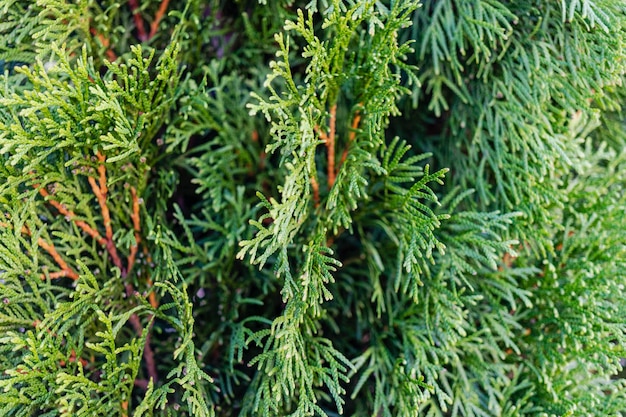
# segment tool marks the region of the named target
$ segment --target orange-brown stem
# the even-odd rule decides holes
[[[158,380],[158,374],[156,369],[156,365],[154,357],[154,353],[150,345],[150,333],[148,333],[146,337],[143,356],[146,364],[146,369],[149,379],[152,379],[155,384]],[[137,314],[132,314],[129,319],[131,325],[137,334],[141,337],[143,334],[144,329]],[[134,295],[135,291],[131,284],[126,284],[125,288],[127,297],[131,297]],[[149,327],[146,331],[150,331]]]
[[[51,255],[54,260],[61,269],[61,271],[55,272],[49,275],[51,279],[67,277],[75,280],[79,278],[78,274],[70,267],[67,264],[60,255],[53,244],[46,242],[43,238],[39,237],[37,242],[39,246]],[[31,234],[30,230],[26,226],[22,226],[21,233],[30,236]],[[0,227],[8,228],[10,225],[4,222],[0,222]],[[45,279],[45,275],[43,273],[40,278]]]
[[[317,133],[321,140],[326,144],[328,141],[328,135],[324,132],[320,130],[319,126],[316,125],[314,128],[315,133]]]
[[[150,39],[155,36],[160,22],[166,13],[168,8],[169,0],[162,0],[160,4],[159,8],[155,15],[155,17],[151,25],[150,29],[150,33],[148,39]]]
[[[310,182],[311,180],[311,185],[313,193],[313,197],[314,205],[315,208],[319,207],[320,203],[319,185],[316,177],[312,176]]]
[[[63,259],[57,251],[53,244],[47,242],[43,239],[39,238],[37,242],[39,246],[48,252],[61,269],[61,271],[50,274],[50,278],[54,279],[56,278],[67,277],[76,280],[79,278],[78,274],[72,270]]]
[[[156,293],[151,289],[148,295],[148,300],[151,306],[156,310],[159,306],[158,302],[156,298]],[[149,276],[146,281],[147,285],[152,289],[153,283]]]
[[[106,187],[106,168],[103,166],[99,166],[98,169],[99,174],[99,178],[101,182],[101,186]],[[102,163],[106,162],[106,156],[100,151],[96,152],[96,156],[99,162]]]
[[[107,214],[104,213],[104,207],[106,207],[106,194],[103,194],[102,190],[101,190],[93,177],[88,177],[88,181],[91,186],[93,191],[97,198],[103,215],[103,220],[105,227],[106,240],[108,240],[110,236],[109,235],[109,229],[111,229],[110,220],[110,215],[108,212],[108,207],[106,210]]]
[[[147,276],[146,281],[147,286],[151,289],[149,293],[148,298],[149,302],[153,308],[157,309],[159,305],[156,298],[156,294],[152,289],[153,285],[153,281],[151,280],[150,276]],[[144,245],[143,251],[147,261],[150,266],[152,263],[152,259],[146,247]]]
[[[108,38],[107,38],[103,35],[97,32],[95,28],[91,27],[93,28],[90,28],[90,33],[97,38],[106,49],[105,53],[110,62],[117,60],[117,56],[114,51],[110,48],[110,42]]]
[[[21,233],[28,235],[30,235],[30,232],[26,226],[22,226],[21,231]],[[5,222],[1,222],[0,220],[0,227],[7,228],[11,228],[13,227],[9,224]]]
[[[105,243],[107,250],[110,255],[114,265],[120,269],[124,273],[122,262],[117,252],[117,250],[113,240],[113,233],[111,223],[110,213],[106,202],[108,190],[106,183],[106,168],[103,162],[106,160],[105,156],[98,152],[97,157],[101,163],[98,167],[99,177],[99,185],[93,177],[87,177],[93,191],[97,198],[102,213],[106,236]]]
[[[112,239],[113,234],[111,224],[109,211],[106,202],[108,191],[106,173],[106,168],[104,164],[106,159],[104,155],[100,152],[98,152],[97,155],[100,165],[98,166],[99,180],[99,189],[101,194],[103,198],[103,205],[101,205],[103,212],[105,229],[106,233],[106,237],[108,240]]]
[[[127,266],[127,271],[130,272],[134,265],[136,258],[138,248],[141,242],[140,229],[140,223],[139,200],[135,188],[131,186],[132,206],[132,210],[131,217],[133,224],[135,244],[131,246]]]
[[[357,111],[354,116],[348,138],[348,143],[343,151],[339,167],[338,165],[337,172],[340,167],[344,163],[347,158],[348,153],[351,143],[355,140],[356,136],[356,132],[358,128],[361,118],[360,112]]]
[[[129,0],[129,5],[131,9],[133,16],[139,39],[143,42],[149,39],[145,29],[144,22],[139,9],[139,4],[137,0]]]
[[[68,359],[70,363],[74,363],[78,361],[80,361],[83,367],[86,367],[89,363],[86,359],[82,358],[77,358],[76,353],[74,349],[72,349],[70,353],[70,357]],[[66,365],[66,361],[62,360],[58,363],[63,367],[67,366]]]
[[[102,245],[106,245],[106,240],[93,228],[83,221],[79,220],[75,220],[75,213],[71,210],[67,209],[65,206],[54,200],[48,200],[47,202],[51,205],[56,208],[59,213],[66,217],[68,220],[72,221],[86,233],[95,239],[98,243]],[[39,192],[44,198],[50,195],[45,188],[40,188],[40,184],[35,184],[34,187],[39,188]]]
[[[333,186],[336,178],[335,163],[335,146],[336,124],[336,117],[337,105],[334,103],[330,110],[329,132],[327,137],[326,144],[328,156],[327,157],[328,161],[327,166],[327,178],[329,189]]]
[[[138,249],[141,243],[140,228],[140,206],[138,197],[135,188],[131,186],[132,206],[131,218],[133,223],[135,241],[135,245],[131,246],[131,250],[128,259],[127,271],[129,272],[133,267],[135,262]],[[158,308],[158,305],[154,291],[151,291],[148,296],[149,302],[154,309]],[[152,289],[152,280],[148,277],[146,281],[147,285]],[[152,262],[150,258],[146,248],[144,246],[144,252],[148,257],[148,263]]]

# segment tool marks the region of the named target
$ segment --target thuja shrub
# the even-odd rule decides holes
[[[376,0],[194,0],[175,2],[148,0],[0,0],[0,411],[2,416],[621,416],[626,409],[626,387],[620,374],[626,339],[626,161],[622,82],[626,68],[626,9],[620,1]]]

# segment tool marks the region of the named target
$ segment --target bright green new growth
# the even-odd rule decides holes
[[[626,69],[626,9],[614,1],[508,1],[486,0],[388,1],[362,0],[282,1],[37,1],[0,0],[0,231],[0,414],[15,416],[466,416],[619,416],[626,411],[626,387],[621,376],[625,341],[626,305],[622,296],[626,274],[626,137],[620,113]]]

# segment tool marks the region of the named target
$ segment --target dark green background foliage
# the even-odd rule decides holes
[[[622,83],[626,69],[626,6],[615,0],[437,0],[425,1],[313,0],[195,0],[171,2],[152,0],[0,0],[0,412],[1,416],[464,416],[621,416],[626,410],[626,387],[620,374],[626,331],[626,138],[621,111],[626,96]]]

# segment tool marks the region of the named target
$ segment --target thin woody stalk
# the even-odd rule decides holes
[[[337,104],[333,104],[330,110],[329,132],[327,137],[326,144],[328,156],[327,171],[327,180],[329,188],[330,188],[334,185],[336,177],[335,164],[335,145],[336,123],[336,118]]]
[[[313,128],[327,148],[327,182],[329,189],[333,186],[336,178],[335,165],[335,145],[336,123],[336,114],[337,106],[335,103],[330,110],[329,130],[328,133],[321,130],[318,125]],[[314,195],[314,201],[319,205],[319,186],[316,180],[312,179],[311,181]],[[315,198],[316,194],[318,198]]]
[[[344,163],[347,158],[348,153],[351,143],[355,140],[356,136],[356,132],[358,128],[361,118],[360,112],[356,111],[354,116],[348,138],[348,143],[345,148],[343,152],[340,160],[340,164],[337,168],[337,172],[340,167]]]
[[[134,265],[138,248],[141,242],[140,228],[139,202],[135,188],[131,187],[132,204],[132,208],[131,219],[133,223],[134,235],[135,240],[135,244],[131,246],[130,251],[127,262],[127,272],[131,271]]]
[[[360,112],[356,111],[355,115],[352,121],[351,128],[348,137],[348,143],[342,154],[339,165],[336,164],[336,120],[337,104],[334,104],[330,110],[329,128],[328,133],[321,131],[317,125],[314,130],[325,144],[327,151],[327,179],[328,187],[331,188],[335,183],[337,174],[341,165],[345,162],[348,154],[350,144],[354,141],[361,118]],[[319,204],[319,185],[313,177],[311,183],[313,189],[314,199],[316,203],[316,208]]]
[[[101,236],[99,232],[84,222],[75,219],[75,213],[56,201],[50,198],[46,201],[102,245],[106,247],[114,265],[121,270],[122,278],[125,278],[135,262],[138,245],[141,241],[140,234],[139,202],[135,188],[130,189],[133,200],[131,217],[135,236],[136,244],[132,247],[128,260],[128,269],[124,268],[113,240],[113,231],[111,223],[110,211],[107,204],[108,189],[105,163],[106,157],[99,151],[97,157],[100,163],[98,167],[98,181],[93,177],[88,177],[88,181],[99,202],[105,230],[105,237]],[[67,264],[58,253],[52,244],[49,244],[42,239],[38,239],[38,244],[51,255],[62,270],[51,274],[50,278],[68,277],[76,280],[79,276]],[[146,366],[146,371],[150,379],[156,382],[158,378],[154,356],[150,343],[150,334],[147,334],[144,349],[144,358]],[[136,333],[141,336],[144,330],[138,315],[134,313],[128,320]],[[131,284],[127,282],[125,286],[127,297],[133,297],[136,292]],[[46,189],[37,184],[34,186],[39,189],[39,194],[47,198],[51,196]],[[150,302],[155,307],[156,301],[152,292]]]
[[[126,272],[129,273],[134,266],[139,246],[141,244],[140,225],[140,204],[135,187],[131,187],[132,207],[131,219],[133,224],[135,244],[131,246],[129,255],[127,261],[127,267]],[[158,304],[155,293],[151,290],[148,296],[149,302],[154,309],[158,308]],[[147,276],[146,282],[148,287],[152,288],[152,280]],[[151,262],[151,259],[144,245],[144,253],[147,257],[148,261]]]
[[[140,5],[138,0],[129,0],[129,6],[130,6],[137,31],[138,37],[142,42],[152,39],[157,33],[160,22],[166,14],[169,4],[169,0],[162,0],[156,13],[154,19],[150,25],[150,29],[149,34],[146,30],[144,21],[140,13]]]
[[[155,15],[154,19],[150,26],[150,31],[148,39],[153,38],[156,34],[158,30],[159,23],[165,15],[169,4],[169,0],[162,0],[160,4],[159,8]]]
[[[90,29],[90,33],[98,39],[102,45],[106,48],[105,53],[108,59],[112,62],[116,60],[117,56],[114,51],[110,48],[110,42],[108,38],[107,38],[103,35],[97,32],[96,28],[91,27]]]
[[[80,277],[65,261],[60,255],[56,249],[53,243],[49,243],[40,237],[37,240],[38,246],[45,250],[53,259],[62,270],[49,274],[50,278],[54,279],[66,277],[76,280]],[[22,226],[21,233],[30,236],[31,232],[26,226]],[[0,221],[0,227],[6,228],[11,227],[6,223]],[[46,278],[45,274],[41,274],[42,279]]]
[[[106,169],[104,162],[106,158],[99,151],[97,155],[100,165],[98,166],[99,180],[99,186],[93,177],[87,177],[93,191],[97,198],[101,209],[106,236],[105,243],[107,249],[115,266],[124,272],[122,263],[113,240],[113,233],[111,225],[110,213],[106,202],[108,190],[106,183]]]
[[[313,198],[315,208],[319,207],[320,203],[319,184],[317,180],[315,173],[314,175],[312,175],[310,180],[313,194]]]
[[[55,272],[50,274],[50,278],[53,279],[65,277],[75,280],[79,279],[79,275],[69,267],[57,251],[54,245],[45,241],[44,239],[38,238],[37,242],[40,247],[48,252],[59,266],[61,269],[61,271]]]
[[[93,177],[89,177],[88,180],[98,200],[102,213],[106,236],[106,246],[115,266],[119,268],[122,272],[122,278],[126,278],[127,274],[130,269],[124,269],[113,241],[113,233],[111,225],[110,213],[106,201],[108,191],[105,164],[106,158],[101,152],[97,152],[97,157],[100,163],[98,167],[99,178],[98,185]],[[150,345],[150,335],[148,332],[144,348],[144,358],[148,375],[155,383],[158,379],[158,375],[154,358],[154,354]],[[131,191],[133,198],[133,205],[131,217],[133,222],[136,243],[138,246],[140,239],[139,232],[140,228],[139,209],[139,202],[134,187]],[[143,334],[144,329],[137,314],[132,314],[129,320],[136,333],[140,336]],[[134,296],[135,291],[131,283],[126,283],[126,292],[128,297]],[[127,264],[132,267],[136,250],[131,262],[130,256]]]
[[[139,5],[138,0],[129,0],[129,5],[132,12],[139,39],[143,42],[148,40],[148,35],[146,31],[143,19],[140,13],[140,9]]]
[[[59,213],[66,217],[69,220],[73,222],[86,233],[96,240],[100,244],[106,246],[106,240],[100,235],[98,231],[94,229],[84,221],[75,219],[76,215],[73,211],[68,209],[63,205],[56,201],[48,198],[47,202],[59,211]],[[46,189],[39,186],[39,184],[35,184],[34,187],[39,189],[39,193],[45,198],[50,197],[50,195]]]

